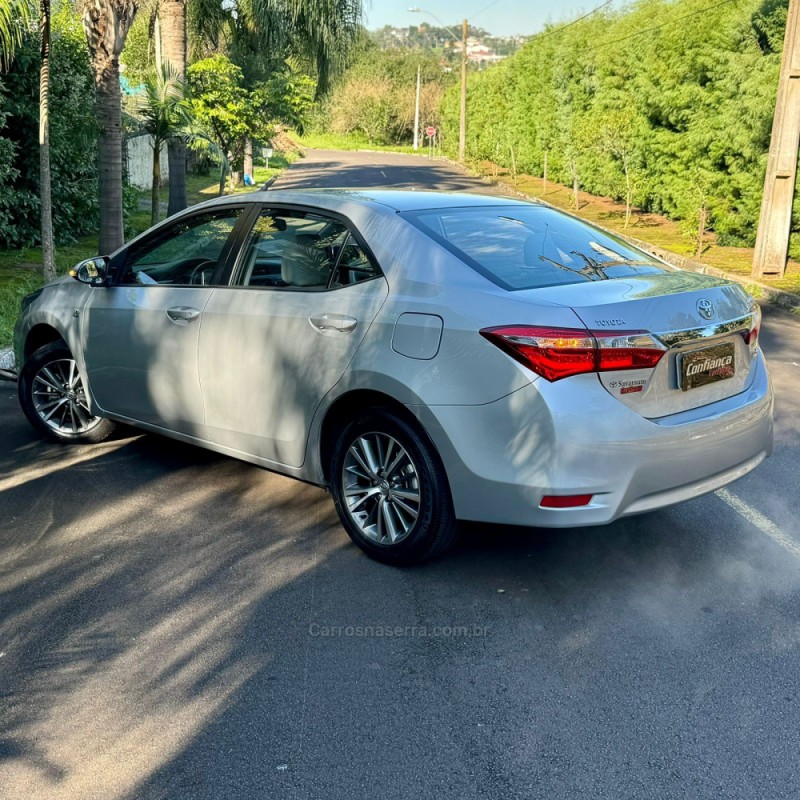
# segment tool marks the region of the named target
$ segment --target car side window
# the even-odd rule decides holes
[[[352,285],[378,276],[380,272],[366,254],[355,238],[351,234],[342,246],[331,283],[331,287],[337,288]]]
[[[236,284],[241,286],[314,290],[343,286],[356,281],[350,280],[342,282],[338,277],[341,264],[351,242],[358,247],[346,226],[339,221],[311,211],[264,209],[254,225],[241,257]],[[346,261],[355,263],[359,257],[352,248]],[[354,266],[353,274],[359,274]],[[378,271],[373,269],[372,277]]]
[[[216,271],[227,252],[226,245],[242,211],[239,207],[213,210],[183,218],[172,225],[163,228],[132,246],[128,254],[119,282],[125,284],[211,285]]]

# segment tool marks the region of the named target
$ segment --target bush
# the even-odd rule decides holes
[[[94,114],[94,86],[88,52],[79,22],[66,4],[53,20],[50,127],[52,186],[54,235],[58,243],[68,242],[96,228],[98,212],[96,150],[98,130]],[[24,39],[9,70],[0,77],[0,247],[7,250],[40,242],[38,120],[39,46],[37,33],[31,31]]]

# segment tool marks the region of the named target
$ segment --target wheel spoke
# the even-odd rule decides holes
[[[75,361],[71,360],[69,363],[69,373],[67,383],[69,388],[71,389],[74,387],[75,375]]]
[[[372,475],[377,476],[377,473],[380,468],[379,463],[379,459],[376,458],[372,450],[372,446],[366,438],[367,437],[360,437],[358,441]]]
[[[392,488],[392,495],[394,496],[413,501],[419,503],[420,495],[418,490],[408,489]]]
[[[77,405],[80,406],[83,411],[88,415],[87,422],[95,418],[92,413],[83,397],[79,396],[76,401]]]
[[[384,524],[385,502],[384,498],[381,497],[377,505],[377,517],[376,521],[377,541],[380,543],[384,537]]]
[[[368,499],[380,493],[380,489],[376,487],[365,490],[360,488],[344,492],[346,497],[360,496],[360,499],[353,504],[349,506],[350,511],[353,512],[357,511]]]
[[[43,418],[45,422],[49,420],[58,409],[64,405],[68,401],[64,396],[57,401],[53,407]]]
[[[394,518],[395,513],[392,502],[385,499],[384,504],[384,513],[390,540],[393,543],[399,538],[400,534],[398,530],[396,522]],[[402,520],[401,525],[404,533],[406,526],[402,525]]]
[[[61,388],[42,376],[42,372],[40,372],[35,376],[33,384],[40,383],[52,390],[60,393],[62,390]],[[38,390],[34,389],[34,391],[41,391],[43,390]]]
[[[45,374],[48,380],[56,387],[63,383],[63,379],[56,377],[48,366],[44,366],[40,372]],[[54,362],[52,365],[54,369],[58,362]],[[58,388],[59,392],[62,389]]]
[[[412,517],[412,520],[416,520],[418,516],[418,510],[413,508],[406,503],[398,497],[396,492],[393,492],[393,500],[394,504],[397,508],[401,509]]]
[[[369,478],[377,477],[374,472],[361,454],[358,449],[359,444],[362,440],[358,439],[351,447],[349,452],[367,474]]]
[[[407,458],[407,453],[400,447],[400,451],[392,462],[385,470],[384,474],[387,479],[391,478],[402,461]]]
[[[74,409],[75,404],[72,400],[68,404],[70,424],[72,429],[73,433],[77,433],[78,429],[78,425],[76,421],[76,417]]]
[[[59,397],[53,397],[48,394],[47,398],[38,405],[37,406],[37,411],[40,413],[58,404],[63,398]]]
[[[351,465],[346,467],[346,471],[363,480],[371,480],[369,475],[361,468],[355,465]]]

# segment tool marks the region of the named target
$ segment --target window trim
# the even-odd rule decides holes
[[[253,214],[254,203],[239,202],[235,203],[215,205],[210,207],[193,209],[191,212],[167,219],[130,242],[114,259],[110,286],[156,288],[186,288],[190,289],[207,288],[219,288],[228,273],[228,267],[232,257],[241,245],[241,237],[242,229],[250,230],[249,221]],[[236,210],[241,210],[221,251],[218,265],[209,284],[178,284],[158,283],[148,284],[123,282],[122,278],[127,275],[132,257],[140,244],[146,244],[153,235],[160,234],[165,230],[189,220],[211,213],[223,214]]]
[[[312,294],[337,291],[385,277],[385,274],[374,254],[349,218],[335,211],[320,207],[291,203],[281,203],[253,202],[254,210],[251,214],[246,230],[242,231],[241,241],[237,241],[237,252],[217,288],[245,289],[255,291],[302,292]],[[298,211],[329,218],[342,224],[350,235],[361,248],[369,261],[376,270],[376,275],[358,283],[347,286],[330,286],[341,256],[341,252],[331,269],[326,286],[322,287],[276,286],[254,286],[244,285],[236,282],[241,276],[244,264],[246,246],[253,228],[260,217],[265,210],[270,211]]]

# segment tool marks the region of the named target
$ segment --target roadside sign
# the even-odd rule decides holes
[[[428,126],[426,129],[426,135],[429,137],[433,137],[436,133],[436,128],[432,126]]]

